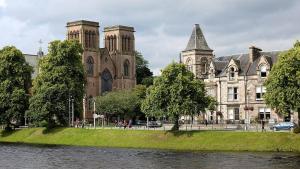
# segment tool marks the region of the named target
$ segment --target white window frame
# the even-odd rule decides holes
[[[227,90],[227,100],[230,101],[237,101],[238,99],[238,87],[228,87]],[[235,90],[236,88],[236,92],[235,94]]]
[[[264,118],[265,120],[268,113],[270,116],[269,120],[270,118],[271,120],[271,108],[264,107],[260,107],[258,110],[258,115],[260,120],[261,119],[260,116],[262,113],[264,116],[263,120]]]
[[[231,81],[235,80],[235,68],[234,67],[230,67],[229,70],[229,80]]]
[[[261,65],[259,70],[260,70],[259,74],[260,72],[260,77],[262,78],[266,78],[267,76],[267,66],[265,65]],[[262,76],[262,73],[265,73],[265,76]]]
[[[263,100],[263,96],[266,92],[266,87],[264,86],[256,86],[256,95],[255,96],[256,100],[260,101]],[[260,96],[260,98],[257,97]]]

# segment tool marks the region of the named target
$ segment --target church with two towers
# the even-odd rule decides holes
[[[99,47],[100,40],[99,27],[99,23],[90,21],[80,20],[81,21],[67,22],[67,32],[66,37],[68,40],[77,39],[82,45],[83,49],[82,62],[84,65],[87,76],[87,80],[85,88],[86,92],[84,107],[83,119],[89,119],[93,118],[93,98],[106,92],[123,89],[130,89],[134,87],[136,83],[135,67],[136,63],[134,54],[135,50],[134,28],[132,27],[118,25],[109,27],[104,27],[104,47]]]

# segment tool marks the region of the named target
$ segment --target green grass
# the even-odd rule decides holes
[[[300,152],[300,135],[291,133],[275,132],[262,133],[258,132],[246,132],[214,131],[189,131],[171,132],[157,131],[135,130],[117,130],[101,129],[95,130],[91,129],[65,128],[57,128],[47,132],[46,133],[44,128],[30,128],[15,131],[8,133],[1,130],[0,142],[11,142],[35,144],[73,145],[80,146],[112,147],[133,148],[168,149],[172,150],[193,151],[285,151]]]

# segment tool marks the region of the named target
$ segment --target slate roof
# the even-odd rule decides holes
[[[235,55],[223,56],[214,58],[213,63],[215,65],[216,73],[217,73],[216,76],[219,77],[227,76],[226,69],[231,59],[233,59],[239,68],[239,75],[243,76],[243,75],[247,74],[248,75],[256,75],[256,72],[258,64],[261,58],[261,57],[265,57],[271,66],[277,61],[278,55],[283,51],[273,51],[271,52],[260,52],[261,55],[255,60],[251,63],[249,60],[249,54],[243,54]]]
[[[199,50],[211,50],[208,45],[202,32],[201,27],[200,29],[199,24],[195,24],[195,26],[194,27],[188,43],[186,47],[185,51],[190,50],[198,49]]]

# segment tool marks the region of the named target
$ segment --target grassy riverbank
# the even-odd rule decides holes
[[[264,151],[287,151],[300,152],[300,135],[291,133],[271,132],[267,133],[253,132],[208,131],[189,131],[171,132],[157,131],[135,130],[115,130],[103,129],[101,130],[69,128],[57,128],[45,133],[44,128],[31,128],[29,129],[23,129],[8,133],[1,131],[0,142],[10,142],[36,144],[74,145],[79,146],[113,147],[140,148],[169,149],[173,150],[194,151]]]

